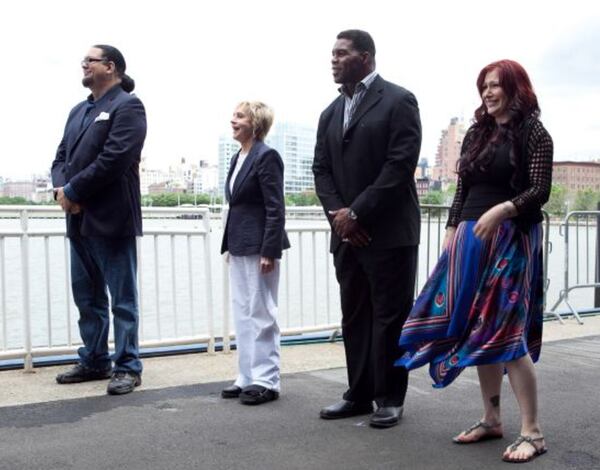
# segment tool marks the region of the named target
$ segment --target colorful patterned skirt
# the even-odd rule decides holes
[[[483,242],[472,233],[476,221],[460,222],[450,248],[443,253],[405,322],[398,344],[407,352],[395,363],[408,369],[414,369],[429,363],[431,376],[437,389],[447,386],[468,366],[501,363],[515,360],[529,353],[535,363],[540,356],[543,312],[543,268],[541,223],[534,225],[525,233],[509,220],[503,222],[490,240]]]

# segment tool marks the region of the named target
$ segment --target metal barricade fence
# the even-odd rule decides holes
[[[600,218],[600,211],[570,211],[565,217],[560,227],[560,233],[564,240],[563,267],[563,287],[560,292],[558,299],[550,309],[549,313],[555,316],[563,324],[563,319],[557,309],[562,302],[566,305],[579,324],[583,323],[580,313],[573,305],[570,299],[570,294],[575,290],[587,288],[600,288],[600,283],[596,273],[598,268],[597,264],[598,260],[597,229]]]

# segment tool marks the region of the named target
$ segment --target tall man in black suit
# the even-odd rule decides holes
[[[332,66],[334,82],[341,84],[340,95],[322,113],[319,122],[313,167],[316,191],[332,226],[331,245],[337,277],[341,290],[342,324],[347,363],[349,387],[340,402],[322,409],[320,415],[324,419],[334,419],[372,413],[374,400],[377,408],[370,418],[370,426],[384,428],[396,425],[402,414],[408,379],[407,370],[394,367],[394,362],[402,353],[397,344],[402,326],[412,306],[420,226],[420,216],[414,176],[420,150],[421,130],[417,101],[409,91],[382,79],[375,71],[375,45],[369,33],[358,30],[350,30],[339,33],[332,52]]]
[[[63,384],[111,378],[107,388],[109,394],[127,394],[141,384],[142,363],[139,358],[138,343],[138,312],[136,236],[142,236],[139,169],[140,157],[146,134],[146,118],[143,103],[131,93],[135,82],[125,73],[126,65],[123,55],[116,48],[106,45],[98,45],[91,48],[81,63],[83,74],[82,84],[91,90],[91,95],[70,112],[62,139],[52,166],[52,178],[56,198],[67,215],[67,232],[71,248],[71,271],[73,296],[80,313],[79,326],[84,346],[79,349],[80,361],[75,367],[57,376],[57,382]],[[114,318],[115,352],[113,356],[114,370],[108,351],[109,307],[108,286]]]

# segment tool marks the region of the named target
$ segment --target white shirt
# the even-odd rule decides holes
[[[244,153],[240,150],[236,165],[232,174],[230,181],[230,192],[233,192],[233,189],[235,181],[244,162],[248,154],[249,153]]]

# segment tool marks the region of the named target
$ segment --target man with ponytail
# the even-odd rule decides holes
[[[67,233],[70,242],[72,290],[74,300],[80,312],[79,325],[83,346],[78,350],[79,360],[77,365],[56,377],[57,383],[66,384],[111,378],[106,391],[110,394],[126,394],[141,384],[142,363],[139,358],[138,343],[138,310],[136,237],[142,235],[139,168],[141,153],[146,134],[146,118],[143,103],[132,93],[135,83],[126,73],[126,62],[120,51],[114,47],[106,45],[94,45],[81,62],[83,73],[82,84],[91,91],[90,96],[71,110],[52,167],[52,177],[56,199],[66,213]],[[109,316],[109,297],[114,320],[114,354],[111,359],[108,348]]]

